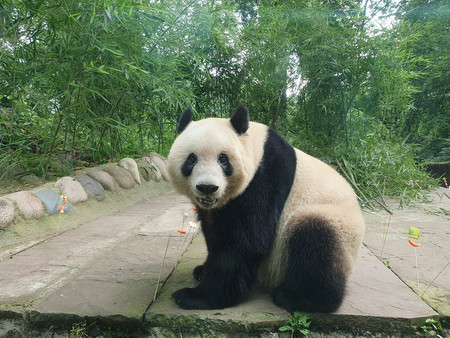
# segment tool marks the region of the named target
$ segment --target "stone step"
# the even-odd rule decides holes
[[[438,316],[436,312],[425,303],[390,270],[365,247],[361,247],[361,257],[360,257],[348,285],[347,295],[343,304],[338,311],[332,314],[308,314],[316,331],[328,332],[337,329],[345,331],[398,332],[413,330],[411,324],[423,322],[427,318]],[[146,313],[145,320],[155,333],[180,332],[188,334],[212,334],[241,333],[246,332],[249,336],[266,331],[276,332],[288,319],[293,318],[291,314],[273,304],[268,293],[257,289],[249,299],[240,305],[220,310],[184,310],[177,307],[171,298],[171,294],[180,288],[196,286],[196,282],[192,275],[192,270],[198,265],[203,263],[206,253],[206,247],[202,236],[197,236],[186,252],[181,262],[166,283],[159,297]]]
[[[0,262],[0,317],[24,317],[30,324],[42,327],[70,328],[72,324],[88,319],[112,322],[140,324],[146,310],[152,302],[165,251],[169,236],[173,236],[169,244],[161,278],[163,282],[172,271],[179,256],[189,243],[176,230],[181,229],[185,212],[189,215],[189,221],[194,219],[192,204],[184,197],[170,192],[121,211],[114,215],[102,217],[42,242]]]
[[[195,219],[192,205],[187,199],[169,190],[163,190],[158,195],[115,213],[92,220],[67,231],[12,252],[18,253],[0,258],[0,336],[41,336],[51,332],[66,337],[73,327],[85,322],[89,331],[96,327],[97,333],[108,331],[114,336],[120,332],[136,337],[183,336],[252,336],[277,335],[278,328],[293,316],[272,303],[268,293],[257,288],[247,301],[237,306],[221,310],[205,311],[182,310],[176,306],[171,297],[172,292],[184,287],[193,287],[196,283],[192,275],[193,267],[203,263],[206,256],[206,248],[202,235],[198,233],[177,266],[179,258],[192,238],[192,231],[188,239],[178,232],[184,223],[184,230],[188,229],[187,222]],[[311,314],[311,328],[321,337],[339,334],[344,338],[355,334],[364,335],[368,331],[374,334],[400,335],[406,332],[413,334],[412,325],[439,315],[364,246],[349,285],[346,299],[339,310],[332,314]],[[379,239],[374,234],[383,230],[383,223],[372,214],[364,216],[369,220],[368,236],[369,248],[378,245]],[[166,255],[161,275],[162,287],[154,303],[153,299],[163,260]],[[390,246],[404,239],[392,236]],[[395,224],[404,227],[399,214]],[[436,240],[441,243],[446,234]],[[388,249],[391,255],[395,246]],[[441,231],[437,225],[434,231]]]

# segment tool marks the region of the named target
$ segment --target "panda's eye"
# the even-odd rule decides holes
[[[221,165],[227,165],[229,162],[228,157],[224,154],[220,154],[218,160]]]
[[[188,157],[186,161],[187,164],[191,165],[195,165],[197,162],[197,158],[195,154],[191,153]]]
[[[194,153],[190,153],[192,154],[189,154],[182,166],[181,169],[182,174],[186,177],[190,176],[193,170],[193,169],[197,163],[198,162],[197,157]]]
[[[222,169],[225,175],[229,177],[230,176],[233,174],[233,168],[226,154],[221,153],[218,158],[218,162]]]

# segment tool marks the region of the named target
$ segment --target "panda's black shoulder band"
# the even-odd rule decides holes
[[[239,135],[244,134],[247,130],[249,126],[249,115],[248,110],[244,106],[240,105],[236,110],[231,118],[230,122],[235,130]]]
[[[192,115],[193,115],[191,110],[189,107],[184,110],[179,119],[177,130],[177,133],[180,134],[187,126],[192,120]]]

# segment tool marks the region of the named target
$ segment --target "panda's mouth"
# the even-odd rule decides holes
[[[197,200],[202,204],[207,206],[211,206],[217,203],[218,199],[216,198],[209,198],[207,197],[203,198],[197,197]]]

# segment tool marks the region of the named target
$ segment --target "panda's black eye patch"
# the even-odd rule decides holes
[[[191,175],[193,169],[197,163],[198,162],[197,157],[194,153],[190,153],[192,154],[189,154],[182,166],[181,171],[184,176],[186,176],[186,177]]]
[[[222,153],[218,156],[218,162],[221,167],[223,171],[226,176],[231,176],[233,172],[233,168],[230,162],[229,161],[228,156]]]

